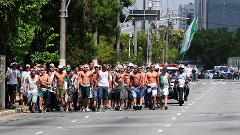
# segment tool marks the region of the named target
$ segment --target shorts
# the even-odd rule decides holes
[[[153,84],[148,84],[147,88],[147,92],[149,95],[150,96],[151,95],[153,98],[153,96],[157,96],[158,91],[157,90],[157,84],[155,83],[151,83]],[[151,93],[151,94],[150,94],[150,93]]]
[[[48,99],[48,92],[47,88],[40,88],[39,98]]]
[[[81,85],[82,99],[91,98],[90,85],[91,84],[86,84],[88,85]]]
[[[97,101],[98,97],[97,98],[98,94],[97,90],[92,90],[93,98],[94,101]]]
[[[24,93],[24,88],[22,87],[20,87],[19,91],[20,93]]]
[[[72,102],[77,101],[78,95],[77,90],[68,90],[67,94],[68,92],[68,99],[65,101]]]
[[[132,90],[131,88],[132,92],[131,90],[132,96],[134,98],[142,98],[144,95],[144,90],[146,89],[142,88],[139,88],[135,86],[132,86]]]
[[[8,90],[9,94],[12,94],[17,92],[17,84],[12,85],[8,84]]]
[[[65,86],[57,86],[56,95],[56,97],[57,99],[62,98],[65,96],[65,91],[63,87]]]
[[[32,93],[28,93],[27,97],[28,101],[28,103],[32,103],[35,104],[37,103],[38,93],[36,92],[30,92]]]
[[[113,93],[115,94],[110,94],[112,97],[112,99],[117,100],[122,100],[127,99],[125,97],[126,91],[127,93],[126,87],[122,85],[119,85],[113,89]]]
[[[160,96],[164,96],[162,95],[167,96],[169,95],[169,91],[168,88],[163,88],[165,89],[161,89],[158,95],[158,97]]]
[[[124,96],[125,94],[125,99],[131,99],[132,98],[132,94],[128,85],[125,84],[124,87],[125,85],[125,91]]]
[[[108,88],[109,90],[108,86],[98,86],[97,90],[98,98],[99,99],[108,99]]]

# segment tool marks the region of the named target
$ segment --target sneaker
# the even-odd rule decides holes
[[[142,110],[142,105],[138,106],[140,107],[139,110]]]
[[[168,108],[168,106],[163,107],[165,108],[166,111]]]
[[[183,98],[185,99],[183,100],[188,101],[188,98],[186,97]]]
[[[92,111],[95,112],[96,111],[96,107],[92,107]]]
[[[39,109],[39,113],[42,113],[44,111],[41,109]]]
[[[119,111],[122,111],[122,108],[119,108]]]
[[[137,110],[137,106],[135,105],[133,105],[133,109],[136,110]]]
[[[86,112],[90,112],[90,109],[88,108],[87,107]]]
[[[21,101],[19,101],[19,105],[23,105],[23,102]]]
[[[128,107],[124,107],[125,110],[128,110]]]
[[[82,112],[86,112],[86,108],[82,108]]]
[[[154,107],[150,110],[156,110],[156,107]]]
[[[60,111],[63,112],[64,110],[63,106],[62,108],[61,106]]]

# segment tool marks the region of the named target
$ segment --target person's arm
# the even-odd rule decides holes
[[[37,82],[38,93],[40,93],[40,80],[38,76],[37,80],[36,84]]]
[[[110,77],[110,73],[108,73],[108,78],[109,88],[111,92],[112,90],[112,83]]]
[[[47,74],[47,80],[46,84],[49,85],[51,84],[50,78]]]
[[[158,91],[160,91],[160,83],[161,83],[159,78],[159,74],[157,72],[157,78],[156,79],[158,87]]]
[[[170,87],[171,89],[171,80],[170,82],[171,75],[169,73],[168,78],[169,89]]]
[[[27,92],[28,79],[28,77],[25,77],[24,86],[24,92]]]

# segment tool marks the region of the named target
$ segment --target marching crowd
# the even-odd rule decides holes
[[[46,70],[45,66],[39,64],[32,66],[28,64],[24,66],[18,65],[15,61],[8,70],[6,74],[7,84],[6,98],[11,108],[16,108],[16,93],[19,92],[19,105],[27,105],[32,113],[39,111],[40,113],[43,112],[58,110],[62,112],[75,111],[89,112],[90,111],[99,111],[103,112],[108,109],[114,109],[117,111],[128,110],[126,109],[142,110],[143,104],[151,110],[154,110],[158,108],[167,110],[168,108],[167,104],[168,100],[169,89],[171,89],[170,79],[171,75],[167,73],[167,67],[165,66],[160,70],[158,65],[151,65],[147,67],[134,65],[132,63],[119,65],[112,67],[106,64],[101,65],[95,65],[92,63],[77,66],[73,68],[69,65],[65,66],[60,65],[56,67],[54,64],[50,64]],[[164,100],[164,105],[162,101],[162,100]]]

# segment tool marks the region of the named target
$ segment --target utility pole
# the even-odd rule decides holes
[[[170,18],[169,13],[169,9],[167,6],[167,17],[166,30],[166,53],[165,60],[166,58],[165,63],[169,62],[168,61],[168,46],[169,42],[168,44],[168,37],[169,39],[168,35],[169,29],[168,30],[169,26],[169,22]]]
[[[60,59],[59,64],[63,66],[66,66],[66,19],[68,16],[68,7],[71,1],[72,0],[68,0],[67,7],[66,4],[66,0],[61,0],[61,8],[59,12],[60,12]]]
[[[66,0],[61,0],[60,18],[60,60],[59,64],[65,66],[66,66]]]
[[[117,59],[119,64],[120,60],[120,34],[121,30],[120,25],[120,13],[118,13],[117,16],[117,21],[116,19],[117,25],[116,23],[117,27],[118,29],[119,27],[119,31],[117,32],[116,39],[116,45]],[[122,1],[118,0],[118,3],[121,4],[121,2]]]
[[[143,10],[146,10],[146,0],[143,0]],[[142,25],[142,30],[145,31],[145,22],[147,21],[143,20]]]
[[[138,21],[134,20],[134,55],[137,56],[137,22]],[[137,5],[136,0],[134,2],[134,10],[137,10]]]
[[[5,55],[0,55],[0,110],[6,109],[5,108],[5,84],[6,86],[5,81],[5,75],[6,71],[5,73],[6,65],[6,59]]]

